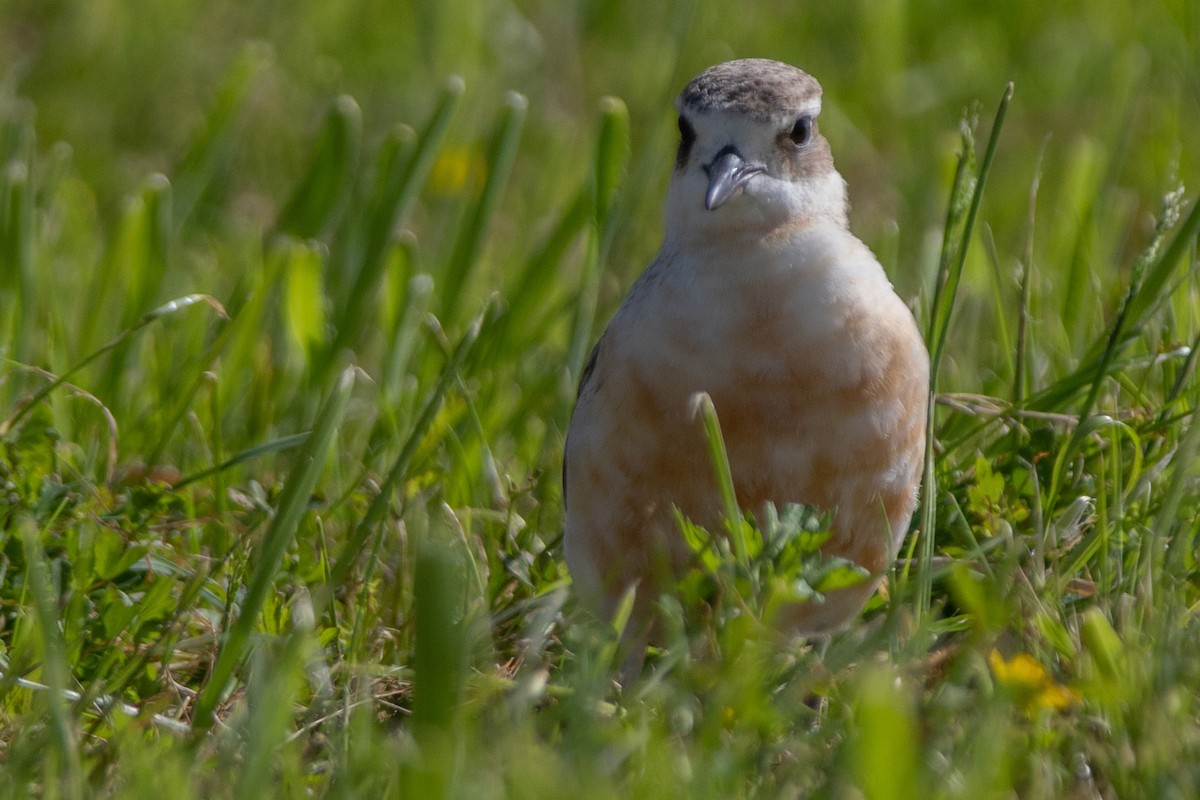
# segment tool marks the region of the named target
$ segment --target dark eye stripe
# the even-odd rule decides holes
[[[686,164],[690,151],[695,140],[695,132],[690,122],[681,114],[678,119],[678,125],[680,133],[680,139],[676,161],[676,168],[679,168]]]

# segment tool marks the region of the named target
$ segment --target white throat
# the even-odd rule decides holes
[[[704,247],[711,246],[713,240],[729,242],[747,238],[757,239],[800,227],[819,220],[831,222],[844,229],[848,226],[846,185],[840,174],[831,165],[826,171],[797,181],[766,173],[754,176],[733,198],[719,208],[708,211],[704,204],[706,183],[702,171],[691,170],[673,175],[665,203],[665,226],[667,243],[684,242]]]

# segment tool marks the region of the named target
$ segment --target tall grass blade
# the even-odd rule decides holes
[[[0,88],[0,203],[0,303],[0,311],[4,311],[7,303],[18,299],[8,293],[16,293],[21,281],[30,277],[17,271],[22,265],[23,254],[35,245],[33,221],[33,178],[37,165],[37,138],[34,122],[36,111],[33,104],[22,99],[8,97]],[[0,325],[0,336],[5,332]]]
[[[295,536],[315,485],[325,465],[326,458],[344,414],[354,384],[355,368],[351,366],[342,370],[332,391],[321,409],[311,432],[300,453],[295,466],[285,482],[277,510],[253,559],[253,571],[236,619],[228,631],[208,679],[198,697],[194,711],[193,724],[198,729],[206,729],[213,723],[215,710],[235,669],[244,656],[247,643],[287,548]]]
[[[188,476],[175,483],[172,488],[178,491],[193,483],[201,481],[211,476],[225,471],[235,466],[252,461],[264,455],[290,450],[303,444],[311,437],[311,430],[281,438],[243,450],[221,463]]]
[[[917,743],[920,739],[913,703],[899,677],[890,666],[874,664],[865,667],[855,678],[852,707],[854,736],[849,745],[852,765],[848,770],[866,800],[902,800],[923,795],[918,786],[918,758]]]
[[[171,184],[165,176],[156,173],[146,180],[141,192],[128,209],[104,270],[117,278],[121,293],[114,301],[121,307],[120,315],[124,326],[131,325],[156,301],[166,276],[172,231],[171,208]],[[108,398],[116,398],[130,371],[127,367],[130,359],[129,341],[125,339],[113,350],[112,361],[113,367],[105,373],[100,395]],[[97,287],[95,310],[103,309],[106,287]],[[89,339],[92,330],[87,328]]]
[[[31,161],[13,161],[4,168],[0,193],[0,295],[0,350],[7,349],[11,357],[19,361],[25,359],[33,330],[38,306],[35,287],[36,234],[34,216],[34,192],[31,182]]]
[[[1190,212],[1167,247],[1150,262],[1141,281],[1132,280],[1122,305],[1105,335],[1095,342],[1080,362],[1080,366],[1030,399],[1029,406],[1039,410],[1053,411],[1061,408],[1086,387],[1089,391],[1089,400],[1084,402],[1078,415],[1081,419],[1090,413],[1103,381],[1116,366],[1115,356],[1138,335],[1148,316],[1156,310],[1170,293],[1166,288],[1179,264],[1189,262],[1185,257],[1200,233],[1200,200],[1194,202]]]
[[[540,324],[546,315],[554,292],[559,288],[557,270],[572,243],[591,217],[592,202],[588,192],[580,191],[564,210],[555,227],[537,252],[529,259],[520,275],[505,294],[507,305],[499,334],[508,346],[519,347],[532,336],[532,332],[540,329]]]
[[[403,301],[390,332],[381,381],[383,405],[392,411],[400,399],[405,377],[408,373],[420,334],[421,323],[425,316],[432,301],[433,281],[426,273],[413,274],[412,266],[416,261],[415,247],[409,242],[398,242],[396,246],[396,261],[405,261],[410,268],[403,271],[407,277],[405,290],[402,294]]]
[[[1056,210],[1066,218],[1076,220],[1069,255],[1064,254],[1065,264],[1059,267],[1063,274],[1061,291],[1056,293],[1061,301],[1061,326],[1068,342],[1079,342],[1086,334],[1086,327],[1094,310],[1097,286],[1094,267],[1098,242],[1097,219],[1101,213],[1101,195],[1102,177],[1101,152],[1094,142],[1084,141],[1072,149],[1066,165],[1066,176],[1062,183],[1064,188]]]
[[[1034,265],[1034,235],[1036,224],[1036,209],[1046,148],[1050,140],[1047,136],[1041,147],[1029,193],[1027,225],[1024,252],[1018,280],[1018,318],[1015,348],[1015,368],[1012,393],[1014,406],[1020,406],[1023,402],[1028,388],[1029,352],[1029,321]]]
[[[352,96],[342,95],[335,99],[326,116],[303,176],[280,213],[276,225],[276,231],[301,239],[315,238],[331,230],[352,189],[360,156],[362,132],[362,113]]]
[[[32,594],[43,656],[42,671],[49,691],[44,694],[49,710],[49,715],[52,728],[51,749],[53,756],[44,766],[48,768],[57,768],[58,774],[46,774],[47,781],[57,782],[64,797],[83,798],[83,783],[79,752],[78,732],[70,718],[66,701],[67,683],[70,674],[65,645],[59,625],[58,600],[53,594],[47,568],[43,558],[42,534],[32,520],[24,519],[19,524],[18,530],[23,546],[26,565],[26,579]]]
[[[970,203],[962,230],[952,251],[954,255],[953,263],[943,272],[939,271],[939,284],[933,298],[929,334],[929,343],[931,358],[931,374],[936,377],[948,336],[950,319],[968,254],[969,246],[989,173],[1014,88],[1011,82],[1006,88],[998,107],[983,157],[975,181]]]
[[[314,604],[319,616],[329,598],[329,592],[344,583],[353,564],[386,515],[395,493],[406,477],[412,458],[431,425],[449,388],[460,375],[459,371],[473,349],[485,316],[481,314],[466,331],[440,374],[408,436],[379,489],[362,518],[349,535],[326,581],[326,592],[315,595]]]
[[[303,656],[310,639],[305,630],[295,630],[278,647],[258,649],[254,654],[246,700],[248,709],[243,734],[244,746],[234,794],[238,798],[271,797],[277,776],[279,751],[286,742],[293,717],[293,708],[303,675]]]
[[[611,235],[611,223],[614,207],[624,180],[630,155],[630,124],[628,108],[620,98],[608,96],[600,100],[601,122],[594,157],[594,207],[597,226],[607,235]]]
[[[156,174],[148,177],[136,202],[124,236],[119,239],[116,257],[120,260],[123,277],[125,320],[131,321],[153,302],[165,277],[172,233],[171,204],[172,185],[165,175]]]
[[[1093,353],[1101,346],[1100,352],[1091,356],[1081,368],[1036,398],[1035,404],[1065,402],[1072,393],[1088,386],[1088,393],[1076,412],[1077,423],[1068,442],[1064,444],[1053,473],[1049,501],[1052,505],[1064,479],[1065,455],[1077,451],[1092,428],[1089,424],[1107,377],[1116,369],[1118,352],[1135,338],[1146,318],[1170,293],[1164,289],[1170,277],[1200,231],[1200,200],[1193,205],[1191,213],[1165,251],[1147,267],[1135,270],[1120,308],[1106,336],[1093,347]],[[1169,222],[1159,231],[1164,234]]]
[[[614,210],[630,157],[630,137],[628,109],[617,98],[605,98],[601,103],[601,121],[594,154],[591,198],[592,224],[589,233],[567,362],[570,379],[574,382],[578,381],[588,355],[597,304],[602,269],[616,228]]]
[[[287,252],[283,269],[283,316],[291,344],[307,368],[319,354],[326,342],[326,297],[323,278],[327,264],[327,254],[320,244],[310,241],[301,242],[293,241],[284,246]]]
[[[1181,575],[1187,557],[1193,553],[1197,535],[1194,518],[1191,525],[1179,521],[1179,510],[1189,490],[1188,484],[1196,477],[1197,457],[1200,452],[1200,406],[1196,407],[1189,419],[1187,429],[1180,440],[1173,458],[1171,477],[1160,509],[1155,518],[1151,534],[1154,540],[1161,543],[1169,542],[1167,553],[1166,567],[1174,574]],[[1161,553],[1163,548],[1157,547],[1154,552]]]
[[[336,333],[325,358],[332,359],[344,349],[353,349],[368,316],[368,299],[381,277],[397,220],[405,214],[425,182],[464,90],[463,81],[456,77],[449,80],[429,121],[413,144],[411,130],[399,129],[385,144],[376,187],[366,210],[361,249],[346,251],[357,263],[335,260],[333,264],[354,275],[354,281],[343,302],[338,303],[334,322]]]
[[[7,419],[0,423],[0,436],[5,435],[15,427],[18,422],[53,391],[64,384],[72,376],[106,354],[124,345],[139,332],[156,321],[171,316],[199,303],[207,304],[223,317],[227,315],[220,303],[213,297],[201,294],[194,294],[178,298],[162,305],[146,314],[131,327],[126,329],[113,339],[81,360],[37,392],[24,403]]]
[[[703,391],[692,397],[691,404],[695,414],[699,416],[709,448],[709,454],[731,536],[733,551],[738,561],[744,566],[749,565],[749,550],[743,518],[737,498],[727,451],[714,404],[710,396]]]
[[[1129,331],[1128,338],[1141,328],[1147,317],[1159,307],[1172,292],[1168,287],[1180,264],[1188,264],[1187,254],[1195,245],[1200,232],[1200,199],[1196,199],[1189,213],[1166,249],[1150,264],[1140,285],[1130,300],[1125,317],[1125,326]]]
[[[155,198],[170,189],[163,175],[154,175],[146,181],[141,191],[128,202],[104,255],[92,276],[82,320],[74,333],[74,351],[85,353],[96,348],[97,337],[102,335],[101,324],[110,319],[128,320],[139,309],[135,302],[143,302],[147,293],[143,287],[146,261],[163,256],[167,249],[163,242],[155,242],[151,230],[163,231],[162,219],[156,224],[150,216],[166,214],[166,204],[156,203]]]
[[[448,798],[455,770],[454,751],[454,719],[465,674],[467,649],[462,617],[464,604],[460,566],[444,543],[428,539],[419,546],[414,574],[414,611],[416,632],[414,654],[413,734],[422,753],[419,765],[410,765],[406,771],[406,787],[413,797]]]
[[[1077,412],[1078,421],[1082,424],[1092,412],[1110,371],[1114,368],[1116,355],[1139,331],[1144,313],[1153,305],[1157,305],[1164,299],[1159,293],[1168,276],[1195,234],[1194,228],[1185,240],[1177,235],[1168,251],[1178,249],[1169,261],[1160,261],[1148,270],[1148,260],[1155,253],[1167,231],[1173,224],[1173,211],[1168,197],[1168,204],[1156,235],[1147,252],[1136,264],[1124,298],[1106,336],[1093,347],[1093,353],[1102,344],[1086,398]],[[1200,202],[1193,209],[1193,216],[1200,224]],[[1187,232],[1187,225],[1179,234]]]
[[[963,177],[966,163],[970,156],[969,149],[965,149],[961,157],[950,199],[942,260],[933,297],[927,342],[930,352],[930,391],[928,407],[921,526],[922,541],[919,555],[918,594],[916,617],[919,624],[927,616],[932,602],[933,559],[934,555],[937,491],[934,461],[935,414],[939,372],[957,291],[965,265],[970,240],[1003,124],[1015,88],[1010,82],[1006,87],[995,116],[983,159],[980,165],[964,224],[957,241],[953,240],[955,209],[967,184]]]
[[[511,91],[506,97],[501,119],[487,149],[486,160],[488,167],[487,177],[479,199],[466,220],[450,257],[441,276],[441,287],[438,317],[446,329],[452,330],[460,315],[463,295],[473,270],[477,263],[491,219],[497,210],[515,158],[528,104],[526,97]]]
[[[213,184],[214,180],[229,161],[238,132],[239,123],[250,91],[272,58],[268,49],[254,43],[246,47],[227,74],[218,90],[215,101],[205,120],[203,129],[192,141],[185,155],[173,172],[175,190],[173,200],[174,221],[181,229],[190,220],[203,195]]]
[[[164,417],[165,421],[154,445],[149,451],[145,459],[147,464],[157,464],[166,449],[171,437],[191,408],[197,394],[201,388],[212,380],[211,367],[233,338],[238,328],[227,315],[223,317],[218,331],[209,344],[195,369],[194,375],[187,388],[177,393],[172,406]]]
[[[362,277],[362,270],[368,269],[376,255],[375,248],[381,245],[386,249],[400,217],[392,207],[399,184],[407,173],[418,143],[417,133],[410,126],[399,124],[389,131],[376,151],[371,176],[371,185],[365,189],[362,198],[357,191],[351,197],[348,212],[342,216],[334,233],[330,267],[327,281],[334,322],[347,315],[346,309],[358,291],[366,291],[369,277]],[[368,171],[365,166],[360,169],[360,183],[365,180]],[[366,288],[355,290],[359,282]]]

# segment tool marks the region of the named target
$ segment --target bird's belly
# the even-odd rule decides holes
[[[728,452],[738,500],[743,509],[757,515],[765,504],[802,503],[833,513],[833,536],[822,550],[851,560],[881,576],[907,528],[914,505],[923,454],[927,369],[922,344],[908,311],[896,301],[899,310],[874,307],[865,315],[825,313],[823,321],[801,315],[735,315],[731,324],[677,317],[695,304],[663,303],[659,314],[641,313],[613,325],[600,346],[596,371],[577,407],[568,442],[567,556],[573,573],[588,592],[646,581],[653,587],[665,567],[675,572],[691,558],[675,522],[675,510],[716,533],[724,528],[715,471],[693,397],[700,391],[712,396]],[[865,599],[874,582],[859,589]]]
[[[674,370],[667,365],[640,373],[632,396],[658,397],[656,432],[646,437],[648,426],[642,422],[635,449],[643,451],[632,460],[640,474],[627,485],[651,502],[643,510],[656,515],[675,506],[693,520],[718,531],[722,526],[714,468],[692,398],[700,390],[712,396],[727,449],[738,501],[745,510],[757,514],[765,504],[803,503],[834,513],[836,535],[826,550],[852,558],[872,570],[885,564],[895,539],[903,533],[912,509],[923,440],[917,434],[923,426],[923,382],[918,375],[899,397],[892,387],[881,386],[890,370],[859,363],[845,363],[836,375],[809,359],[780,351],[775,358],[722,363],[711,359],[703,371]]]

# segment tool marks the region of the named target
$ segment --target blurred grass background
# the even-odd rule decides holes
[[[1018,92],[1001,153],[1012,159],[995,177],[990,196],[994,222],[1002,244],[1021,241],[1023,208],[1040,146],[1047,137],[1047,190],[1075,195],[1046,197],[1046,208],[1075,209],[1109,170],[1116,188],[1127,190],[1119,218],[1143,222],[1130,247],[1145,239],[1144,217],[1164,189],[1197,173],[1197,154],[1183,145],[1196,124],[1197,11],[1187,0],[1172,2],[1044,5],[1018,1],[993,14],[945,3],[888,0],[831,7],[801,3],[780,7],[749,5],[735,11],[697,1],[664,3],[650,10],[637,3],[299,3],[165,2],[148,9],[117,1],[86,4],[12,1],[4,9],[5,87],[36,103],[39,139],[71,143],[83,177],[96,189],[100,209],[109,212],[151,171],[171,172],[202,125],[224,77],[250,46],[268,63],[256,77],[231,154],[216,183],[220,200],[239,200],[266,219],[302,166],[307,141],[329,102],[339,93],[352,95],[363,109],[369,142],[397,123],[421,120],[448,74],[463,75],[469,91],[450,141],[468,147],[509,89],[525,94],[533,107],[514,187],[512,216],[542,213],[587,171],[587,131],[600,96],[619,96],[630,108],[638,180],[630,181],[630,213],[639,220],[621,240],[635,258],[619,277],[634,274],[656,242],[657,204],[670,171],[661,156],[674,136],[671,100],[688,77],[716,61],[751,55],[779,58],[806,68],[824,82],[830,111],[825,122],[852,190],[856,227],[875,244],[899,223],[897,278],[916,290],[928,229],[940,226],[945,181],[961,112],[982,100],[989,108],[1009,79]],[[534,197],[546,204],[526,210]]]
[[[292,796],[490,796],[1185,797],[1200,778],[1196,604],[1195,345],[1200,328],[1193,205],[1200,179],[1200,9],[1190,0],[980,6],[913,0],[844,3],[575,2],[70,2],[7,0],[0,7],[0,526],[0,711],[4,793],[49,796]],[[862,626],[822,648],[787,647],[744,625],[681,634],[645,681],[617,697],[609,684],[616,641],[572,607],[559,551],[561,441],[586,347],[657,247],[675,134],[674,95],[704,66],[746,55],[779,58],[811,71],[826,89],[822,126],[849,187],[853,222],[928,330],[939,265],[953,261],[977,168],[962,123],[984,143],[1006,83],[1015,84],[947,331],[929,543],[921,574],[934,577],[932,616],[904,568]]]

